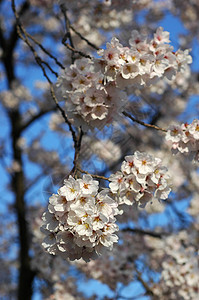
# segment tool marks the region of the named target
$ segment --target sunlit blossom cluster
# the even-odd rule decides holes
[[[169,32],[163,31],[163,27],[159,27],[151,39],[135,30],[132,33],[129,41],[130,47],[123,46],[117,38],[113,37],[110,43],[106,43],[106,48],[98,51],[100,58],[95,58],[91,59],[83,58],[76,60],[70,67],[65,69],[58,78],[57,86],[57,90],[60,100],[65,100],[66,109],[69,117],[73,118],[77,125],[81,125],[85,129],[97,127],[102,127],[113,122],[113,119],[117,119],[123,107],[127,102],[127,98],[126,94],[120,90],[127,87],[149,85],[164,77],[170,80],[174,80],[177,74],[186,69],[187,65],[191,63],[192,59],[189,54],[189,50],[179,50],[173,53],[173,47],[169,45]]]
[[[173,80],[178,72],[192,62],[192,58],[189,54],[189,50],[184,51],[180,50],[173,52],[173,47],[168,44],[170,43],[169,36],[169,32],[163,31],[163,27],[159,27],[154,34],[153,38],[149,39],[146,35],[140,33],[136,30],[133,30],[129,41],[130,47],[124,47],[117,38],[113,37],[110,43],[106,43],[106,49],[99,50],[98,53],[103,59],[98,61],[101,63],[102,71],[104,74],[107,82],[114,81],[118,87],[122,88],[133,85],[142,85],[154,83],[160,78],[164,76],[169,80]]]
[[[126,94],[122,92],[116,87],[114,81],[104,85],[104,77],[101,71],[96,71],[96,66],[93,60],[82,58],[83,59],[76,60],[74,64],[68,69],[59,77],[57,85],[60,92],[65,101],[66,108],[68,115],[74,119],[76,123],[83,126],[83,128],[91,127],[99,127],[111,123],[116,116],[117,116],[121,106],[125,104],[127,100]]]
[[[172,142],[172,151],[175,155],[179,152],[187,155],[191,160],[194,159],[195,161],[199,161],[199,120],[195,119],[192,123],[188,124],[189,123],[183,123],[180,125],[171,125],[168,129],[166,135],[166,140]]]
[[[167,199],[171,189],[169,188],[168,183],[168,178],[167,169],[161,165],[161,159],[155,158],[150,155],[136,151],[134,155],[126,156],[121,166],[121,170],[110,176],[109,180],[112,182],[109,185],[111,191],[117,200],[118,204],[125,204],[130,205],[135,204],[139,206],[144,207],[148,202],[152,201],[153,197],[160,199]]]
[[[107,249],[112,249],[113,243],[117,242],[118,238],[115,234],[119,227],[115,224],[115,217],[119,212],[117,203],[108,195],[108,191],[106,189],[99,192],[98,181],[93,180],[93,179],[90,175],[84,175],[82,179],[75,179],[71,176],[66,180],[64,181],[64,185],[59,189],[57,194],[54,194],[50,197],[48,209],[43,216],[44,225],[42,227],[42,231],[47,235],[43,242],[43,246],[50,254],[57,255],[73,260],[82,258],[86,261],[92,258],[93,259],[104,252]]]

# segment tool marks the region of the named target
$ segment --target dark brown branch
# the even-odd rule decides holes
[[[145,123],[145,122],[135,119],[133,116],[128,113],[124,111],[123,114],[125,116],[129,118],[133,121],[139,124],[148,128],[150,128],[158,130],[163,132],[167,132],[167,130],[159,127],[155,125]]]
[[[3,51],[7,50],[6,49],[6,41],[3,35],[3,33],[1,23],[1,19],[0,21],[0,45]]]
[[[21,23],[18,15],[16,9],[14,0],[12,0],[12,7],[18,24],[17,29],[18,34],[21,39],[27,44],[34,56],[36,63],[39,65],[43,72],[44,77],[46,78],[50,86],[51,95],[56,105],[56,106],[61,113],[65,121],[65,122],[69,127],[69,129],[71,132],[75,148],[76,149],[78,141],[77,143],[77,140],[76,135],[74,130],[65,113],[65,112],[59,104],[54,91],[53,85],[49,77],[48,76],[44,67],[42,64],[42,60],[41,59],[38,55],[34,48],[31,44],[28,39],[26,30],[25,29]]]
[[[157,238],[162,238],[164,236],[168,235],[168,233],[164,232],[159,233],[157,232],[150,231],[137,228],[128,228],[130,227],[122,229],[123,232],[129,232],[138,234],[143,235],[147,235]]]
[[[18,111],[14,111],[10,113],[10,117],[12,128],[12,141],[13,155],[13,159],[17,161],[21,167],[21,170],[18,172],[13,172],[12,177],[12,188],[15,195],[15,207],[17,216],[19,232],[20,247],[19,256],[20,265],[19,268],[18,298],[19,300],[26,299],[28,300],[31,299],[32,293],[32,285],[35,274],[31,269],[30,265],[29,248],[29,240],[30,236],[28,230],[28,226],[26,220],[26,208],[24,196],[25,182],[23,170],[22,155],[21,149],[17,145],[18,141],[20,137],[21,117]]]
[[[81,128],[80,129],[79,137],[77,138],[74,130],[65,113],[65,112],[59,104],[54,91],[53,85],[50,79],[47,74],[45,69],[42,63],[44,63],[43,62],[28,39],[27,33],[25,29],[21,23],[14,4],[14,0],[12,0],[13,5],[12,5],[15,16],[18,23],[18,28],[17,26],[18,34],[23,41],[27,44],[34,56],[36,63],[39,65],[43,72],[43,74],[47,80],[50,86],[51,95],[57,107],[61,113],[71,132],[74,144],[75,152],[73,164],[73,169],[72,169],[70,174],[75,175],[77,168],[77,164],[80,153],[81,145],[83,134],[83,132]]]
[[[90,175],[94,178],[99,179],[110,181],[109,178],[99,175],[89,173],[89,172],[83,170],[79,167],[77,165],[77,170],[84,174],[86,174]]]
[[[15,48],[17,40],[18,40],[17,25],[17,19],[15,24],[9,40],[9,48],[10,52],[13,52],[14,47]],[[22,5],[20,9],[19,10],[18,14],[19,18],[29,9],[30,5],[28,1],[25,1]]]
[[[39,46],[42,51],[55,61],[55,63],[63,69],[65,69],[65,67],[59,62],[55,56],[50,53],[47,49],[43,47],[43,45],[38,42],[34,37],[27,32],[28,39],[29,37],[35,44]]]
[[[45,109],[39,110],[41,111],[37,114],[33,116],[31,116],[33,117],[29,119],[26,123],[22,124],[20,130],[22,131],[29,127],[30,125],[41,117],[48,113],[56,110],[56,108],[54,107],[46,107]]]
[[[40,59],[41,63],[47,66],[48,69],[57,77],[58,77],[58,73],[54,71],[48,63]]]
[[[86,54],[81,51],[77,50],[67,43],[64,43],[64,44],[71,52],[72,50],[72,54],[73,53],[76,54],[74,53],[81,55],[79,56],[85,57],[91,59],[92,57],[91,56]]]
[[[81,33],[79,33],[70,23],[70,28],[83,40],[90,46],[96,50],[100,50],[101,49],[92,43],[87,39],[83,36],[82,37]]]
[[[146,291],[146,294],[152,296],[154,296],[154,294],[150,287],[147,283],[147,282],[144,281],[142,277],[140,272],[136,269],[135,272],[136,270],[136,276],[138,280],[139,282],[140,280],[140,282]]]
[[[15,171],[11,174],[12,178],[11,182],[12,188],[15,198],[15,207],[17,219],[18,226],[19,244],[19,255],[18,288],[18,294],[17,296],[19,300],[26,299],[28,300],[31,299],[32,293],[32,284],[34,279],[35,273],[31,269],[30,265],[29,248],[29,237],[28,226],[26,220],[26,206],[24,196],[24,185],[25,179],[23,169],[22,152],[18,145],[18,141],[20,137],[21,117],[20,113],[18,109],[14,109],[8,113],[10,119],[11,127],[12,144],[13,160],[17,161],[17,162],[21,168],[19,171]],[[14,64],[14,50],[16,46],[18,38],[16,31],[16,23],[9,38],[6,41],[1,30],[1,44],[3,48],[3,56],[2,58],[6,73],[9,88],[12,84],[15,79]],[[27,2],[25,2],[19,12],[20,16],[27,10],[28,6]]]
[[[77,170],[77,166],[80,153],[82,140],[83,136],[83,134],[84,134],[82,129],[80,128],[79,136],[77,142],[75,146],[75,151],[73,163],[73,168],[70,173],[70,175],[75,176]]]
[[[17,40],[18,42],[17,25],[17,20],[13,27],[13,29],[11,33],[9,38],[6,40],[3,35],[2,29],[0,29],[0,43],[2,47],[3,51],[3,55],[2,58],[7,77],[9,87],[11,87],[11,84],[15,77],[13,58],[13,53],[16,46]],[[18,15],[21,16],[28,10],[29,6],[29,2],[25,1],[22,5],[19,11]]]
[[[70,44],[72,48],[75,48],[74,45],[70,31],[70,23],[69,19],[67,15],[67,10],[64,4],[60,5],[61,10],[65,19],[66,32],[62,40],[62,43],[65,45],[66,40],[69,39]],[[72,64],[74,63],[75,59],[74,54],[75,54],[74,50],[71,55]]]

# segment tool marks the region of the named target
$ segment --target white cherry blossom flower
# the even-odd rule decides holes
[[[143,174],[147,174],[153,171],[154,167],[154,159],[149,155],[144,154],[146,153],[141,153],[137,151],[134,154],[134,164],[137,169],[138,169],[139,173]]]
[[[170,43],[169,36],[170,35],[169,32],[165,31],[164,32],[162,27],[159,27],[156,31],[156,33],[154,33],[154,40],[157,44],[164,43]]]
[[[69,179],[64,181],[64,186],[59,189],[59,192],[61,196],[65,196],[68,202],[74,200],[77,196],[79,192],[80,186],[79,188],[79,183],[71,176],[70,175]]]
[[[95,195],[97,193],[99,185],[99,182],[95,180],[93,180],[92,176],[88,174],[84,174],[82,179],[76,180],[80,183],[79,184],[81,191],[81,193],[84,195]]]

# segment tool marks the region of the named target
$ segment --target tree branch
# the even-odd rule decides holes
[[[18,224],[19,232],[20,248],[19,257],[20,264],[19,271],[18,298],[19,300],[26,299],[28,300],[31,299],[32,293],[32,284],[35,274],[31,269],[30,265],[29,248],[29,238],[30,238],[28,230],[28,226],[26,220],[26,208],[24,196],[25,182],[23,170],[22,153],[20,148],[17,144],[20,137],[21,117],[19,112],[16,109],[9,114],[12,127],[12,141],[13,155],[13,159],[17,161],[21,167],[21,170],[18,172],[13,172],[12,177],[12,187],[15,194],[15,207],[17,215]]]
[[[77,50],[73,47],[67,43],[64,42],[64,44],[71,52],[72,50],[72,53],[76,54],[74,53],[81,55],[79,56],[85,57],[91,59],[92,57],[91,56],[86,54],[81,51]]]
[[[94,178],[99,179],[110,181],[109,178],[99,175],[89,173],[89,172],[83,170],[79,167],[77,165],[77,170],[81,172],[82,173],[90,175]]]
[[[128,113],[124,111],[125,112],[122,112],[124,116],[128,117],[129,118],[133,121],[139,124],[148,128],[150,128],[165,132],[167,132],[167,130],[159,127],[155,125],[145,123],[142,121],[140,121],[136,119],[131,115]]]
[[[147,235],[157,238],[163,238],[161,237],[165,236],[169,234],[165,232],[158,233],[158,232],[149,231],[137,228],[132,228],[128,227],[121,230],[124,232],[128,232],[135,233],[142,235]]]
[[[4,38],[2,30],[0,28],[0,42],[3,50],[3,54],[2,58],[4,66],[7,76],[8,84],[10,88],[11,86],[12,81],[15,79],[14,67],[13,60],[13,53],[18,39],[17,28],[17,20],[13,27],[13,29],[8,40],[7,40]],[[24,14],[24,12],[28,10],[29,6],[29,1],[28,3],[27,1],[23,3],[19,11],[18,15],[20,16]]]
[[[65,19],[66,32],[62,40],[62,43],[65,45],[66,40],[69,39],[70,44],[72,48],[75,48],[74,45],[70,31],[70,23],[69,19],[67,15],[67,10],[64,4],[61,4],[60,7]],[[73,51],[71,55],[72,64],[73,64],[75,60],[74,55],[75,52]]]
[[[57,99],[55,95],[55,93],[52,82],[48,76],[44,67],[42,64],[42,60],[41,59],[38,55],[34,48],[29,41],[27,35],[27,33],[20,21],[19,16],[16,10],[15,4],[15,0],[12,0],[12,8],[17,21],[17,30],[18,34],[23,41],[27,44],[34,56],[36,63],[39,65],[43,72],[44,77],[46,78],[50,86],[50,89],[51,95],[58,109],[63,117],[65,122],[69,127],[69,129],[71,132],[75,148],[76,150],[77,144],[77,140],[75,132],[72,126],[65,113],[65,112],[59,104]]]
[[[20,130],[23,131],[27,128],[34,122],[41,117],[48,113],[56,110],[56,107],[45,107],[47,108],[43,109],[37,114],[33,116],[31,116],[33,117],[26,122],[27,123],[22,124]]]
[[[138,280],[139,282],[140,280],[140,282],[146,291],[146,294],[152,296],[154,296],[154,294],[150,287],[149,286],[143,279],[140,272],[136,269],[135,272],[136,272],[136,276]]]
[[[82,37],[81,33],[79,33],[70,23],[70,28],[83,40],[90,46],[96,50],[100,50],[101,49],[92,43],[87,39],[83,36]]]

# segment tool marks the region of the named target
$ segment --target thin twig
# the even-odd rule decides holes
[[[17,30],[18,34],[20,37],[29,47],[34,56],[37,63],[40,67],[42,70],[44,76],[47,80],[50,86],[51,95],[57,107],[61,113],[71,132],[74,144],[75,152],[73,163],[73,170],[72,168],[71,174],[74,176],[76,172],[77,168],[77,164],[80,153],[81,145],[83,134],[83,132],[81,128],[80,129],[79,137],[77,138],[74,130],[65,113],[65,112],[59,104],[57,99],[55,95],[55,93],[52,82],[48,76],[44,67],[43,64],[47,65],[49,67],[47,63],[43,61],[42,60],[38,55],[34,48],[28,39],[27,33],[25,29],[21,23],[14,4],[14,0],[12,0],[13,8],[17,23]]]
[[[165,236],[169,234],[165,232],[159,232],[161,233],[145,230],[137,228],[130,228],[128,227],[121,230],[124,232],[129,232],[136,233],[142,235],[147,235],[157,238],[163,238],[161,237]]]
[[[70,23],[70,28],[83,40],[90,46],[96,50],[100,50],[101,49],[92,43],[87,39],[83,36],[81,35],[83,34],[79,33]]]
[[[47,49],[43,47],[43,45],[38,42],[34,37],[27,32],[26,31],[27,36],[36,44],[40,47],[43,52],[45,53],[51,58],[55,61],[55,63],[63,69],[65,69],[65,67],[59,62],[55,56],[50,53]]]
[[[154,296],[154,294],[150,287],[149,286],[143,279],[140,272],[136,269],[135,268],[136,274],[136,278],[137,276],[138,281],[140,281],[140,282],[145,289],[148,296],[149,295]]]
[[[56,107],[54,107],[48,106],[50,107],[45,107],[45,109],[41,109],[38,114],[33,115],[30,119],[22,124],[20,130],[23,131],[30,126],[30,125],[41,117],[47,114],[48,113],[56,110]]]
[[[163,132],[167,132],[167,130],[159,127],[155,125],[145,123],[145,122],[135,119],[133,116],[128,113],[124,111],[125,112],[122,112],[124,116],[128,117],[129,118],[133,121],[139,124],[148,128],[152,128]]]
[[[90,175],[94,178],[105,180],[110,181],[109,178],[99,175],[89,173],[89,172],[83,170],[78,166],[77,165],[77,170],[81,172],[82,173]]]
[[[48,63],[42,60],[41,59],[41,63],[47,66],[50,71],[57,77],[58,77],[58,73],[54,71]]]
[[[65,113],[65,112],[59,104],[57,98],[56,98],[52,82],[51,81],[46,72],[45,68],[43,67],[41,58],[40,58],[35,50],[31,44],[28,39],[26,30],[25,29],[21,23],[19,19],[18,13],[17,13],[15,5],[14,0],[12,0],[12,7],[17,23],[17,32],[19,36],[29,47],[34,56],[37,63],[41,68],[43,72],[44,77],[46,78],[50,86],[50,89],[52,97],[56,105],[56,106],[61,113],[65,121],[69,127],[69,129],[71,132],[75,148],[77,147],[77,140],[75,132]],[[23,35],[24,33],[24,37]]]
[[[64,4],[61,4],[60,7],[65,19],[66,32],[62,40],[62,42],[65,46],[66,45],[65,43],[68,38],[70,43],[70,44],[72,48],[75,48],[72,38],[70,31],[70,23],[69,19],[67,15],[67,9]],[[75,52],[73,51],[71,55],[71,59],[72,63],[73,64],[75,60],[75,57],[74,56]]]
[[[91,56],[86,54],[81,51],[77,50],[67,43],[64,43],[64,44],[68,49],[74,53],[76,53],[83,57],[85,57],[91,59],[93,58]]]

